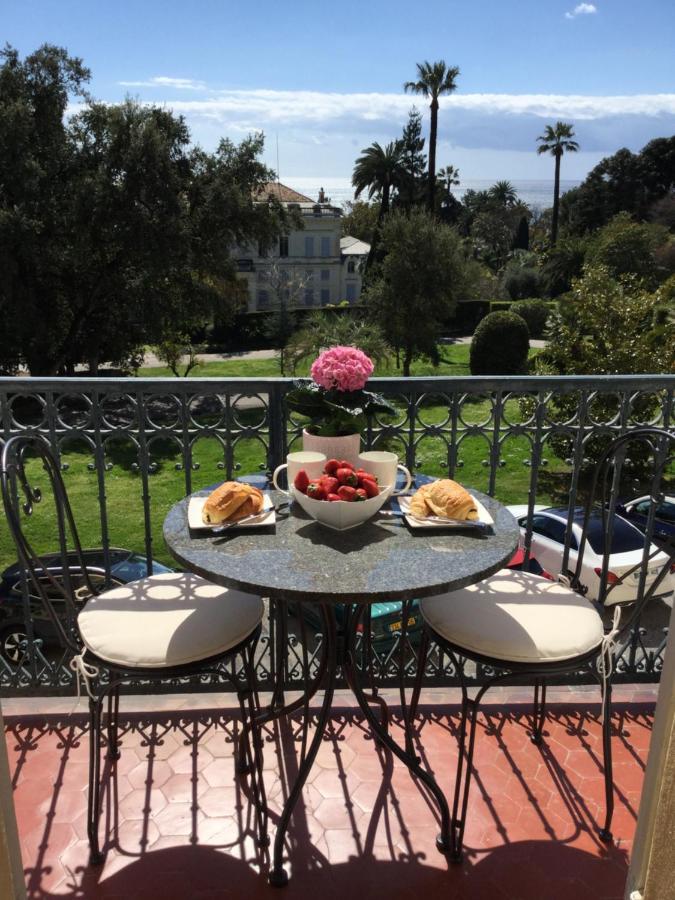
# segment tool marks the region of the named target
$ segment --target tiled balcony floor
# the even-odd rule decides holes
[[[594,835],[603,799],[597,691],[562,689],[551,696],[544,747],[536,748],[527,737],[530,691],[497,692],[480,720],[464,862],[454,866],[436,851],[434,841],[438,828],[434,812],[403,766],[374,744],[360,714],[348,701],[335,715],[289,832],[288,849],[293,878],[285,892],[277,893],[265,880],[267,862],[251,839],[252,817],[244,781],[235,777],[231,741],[240,726],[234,710],[219,708],[220,695],[132,698],[122,703],[123,753],[108,786],[116,796],[118,813],[104,807],[100,833],[107,831],[108,858],[101,869],[89,868],[85,824],[87,765],[86,716],[65,714],[73,700],[41,701],[44,712],[30,712],[30,701],[4,701],[6,734],[29,898],[100,898],[104,900],[204,900],[208,898],[357,898],[473,898],[477,900],[574,900],[622,898],[651,729],[655,691],[651,688],[617,688],[613,721],[616,794],[613,847],[606,848]],[[458,715],[455,691],[424,693],[420,747],[448,795],[453,785]],[[296,763],[300,725],[283,721],[267,733],[265,760],[272,831]],[[221,699],[231,708],[232,696]]]

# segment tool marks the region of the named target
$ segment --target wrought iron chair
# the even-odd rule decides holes
[[[109,758],[114,761],[120,757],[118,730],[120,687],[131,684],[213,675],[220,682],[230,682],[237,691],[244,728],[238,749],[238,771],[249,774],[258,844],[267,845],[267,809],[262,773],[262,740],[256,720],[258,705],[254,669],[254,657],[263,615],[263,603],[260,598],[218,586],[188,572],[153,575],[107,590],[90,577],[59,466],[46,441],[40,436],[11,437],[3,449],[0,476],[2,495],[9,528],[32,595],[39,601],[63,648],[73,654],[69,667],[75,672],[79,694],[81,678],[89,698],[90,738],[87,822],[91,864],[100,864],[105,856],[99,845],[98,824],[101,805],[101,756],[103,705],[107,698],[106,738]],[[61,575],[56,574],[53,552],[47,563],[30,543],[19,508],[29,517],[44,495],[30,481],[26,464],[35,457],[42,462],[54,500],[53,510]],[[242,673],[237,673],[237,659],[243,660]],[[84,606],[76,601],[88,596]]]
[[[461,858],[468,805],[478,706],[491,686],[511,680],[535,683],[531,738],[538,745],[543,739],[547,678],[590,669],[602,688],[602,720],[606,815],[598,836],[605,842],[612,841],[613,789],[611,745],[611,681],[615,659],[615,648],[624,644],[650,598],[673,590],[675,541],[652,544],[655,511],[662,497],[663,474],[673,463],[675,434],[653,427],[637,429],[611,442],[595,467],[583,515],[577,562],[572,577],[555,582],[537,575],[505,569],[471,587],[419,602],[425,624],[408,721],[415,717],[430,640],[449,654],[460,676],[462,695],[458,761],[449,834],[439,834],[438,847],[458,862]],[[652,473],[648,482],[651,504],[640,562],[618,576],[608,568],[619,493],[638,461]],[[603,559],[597,604],[585,598],[582,577],[582,562],[592,515],[601,517]],[[612,627],[606,634],[600,611],[613,602],[611,595],[625,581],[636,589],[634,601],[615,604]],[[466,659],[487,667],[491,675],[470,699],[464,669]],[[567,571],[572,520],[568,524],[562,571]],[[407,736],[408,747],[413,747],[410,727]]]

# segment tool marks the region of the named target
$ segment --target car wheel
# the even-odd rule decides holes
[[[27,635],[20,624],[8,626],[0,631],[0,653],[9,663],[18,664],[22,657],[22,645],[27,639]]]

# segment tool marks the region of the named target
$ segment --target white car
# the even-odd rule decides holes
[[[617,515],[615,519],[607,580],[609,584],[605,605],[630,602],[637,599],[637,588],[645,540],[643,533],[625,519]],[[541,567],[556,577],[561,574],[565,534],[569,509],[534,506],[530,555],[535,558]],[[591,514],[580,574],[581,590],[591,600],[598,600],[603,559],[604,543],[601,513]],[[584,510],[579,507],[574,509],[567,573],[575,573],[584,515]],[[668,560],[668,556],[652,544],[651,549],[653,555],[648,564],[647,587],[652,583]],[[524,546],[527,521],[527,506],[507,506],[520,525],[520,547]],[[671,596],[675,585],[675,579],[672,568],[662,581],[655,596],[665,598]],[[621,576],[636,567],[636,571],[620,582]]]

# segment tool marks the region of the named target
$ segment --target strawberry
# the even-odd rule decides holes
[[[352,469],[341,466],[337,471],[336,475],[338,480],[341,485],[348,485],[354,487],[358,486],[358,478]]]
[[[325,500],[327,497],[327,493],[324,488],[317,479],[309,482],[307,489],[307,496],[317,500]]]
[[[346,460],[341,460],[339,463],[338,468],[347,468],[351,470],[355,468],[353,464]]]
[[[307,474],[305,470],[301,469],[296,475],[294,482],[294,487],[303,494],[307,494],[307,488],[309,484],[309,479]]]
[[[356,489],[355,494],[354,501],[364,501],[368,499],[368,496],[364,488],[360,487]]]
[[[360,482],[362,478],[368,478],[378,484],[377,476],[363,469],[357,469],[356,472]]]
[[[337,493],[331,493],[327,495],[327,500],[332,502],[339,501],[342,499]]]
[[[338,495],[341,500],[349,502],[353,501],[355,499],[356,491],[354,487],[349,485],[343,484],[338,489]]]
[[[370,498],[378,496],[379,492],[379,487],[375,482],[368,478],[364,478],[360,484],[360,488],[364,491],[367,497]]]
[[[334,459],[329,459],[326,463],[324,469],[325,474],[329,475],[334,476],[341,464],[338,460]]]
[[[328,475],[323,475],[319,480],[319,482],[324,488],[327,494],[335,493],[338,487],[339,483],[338,478]]]

